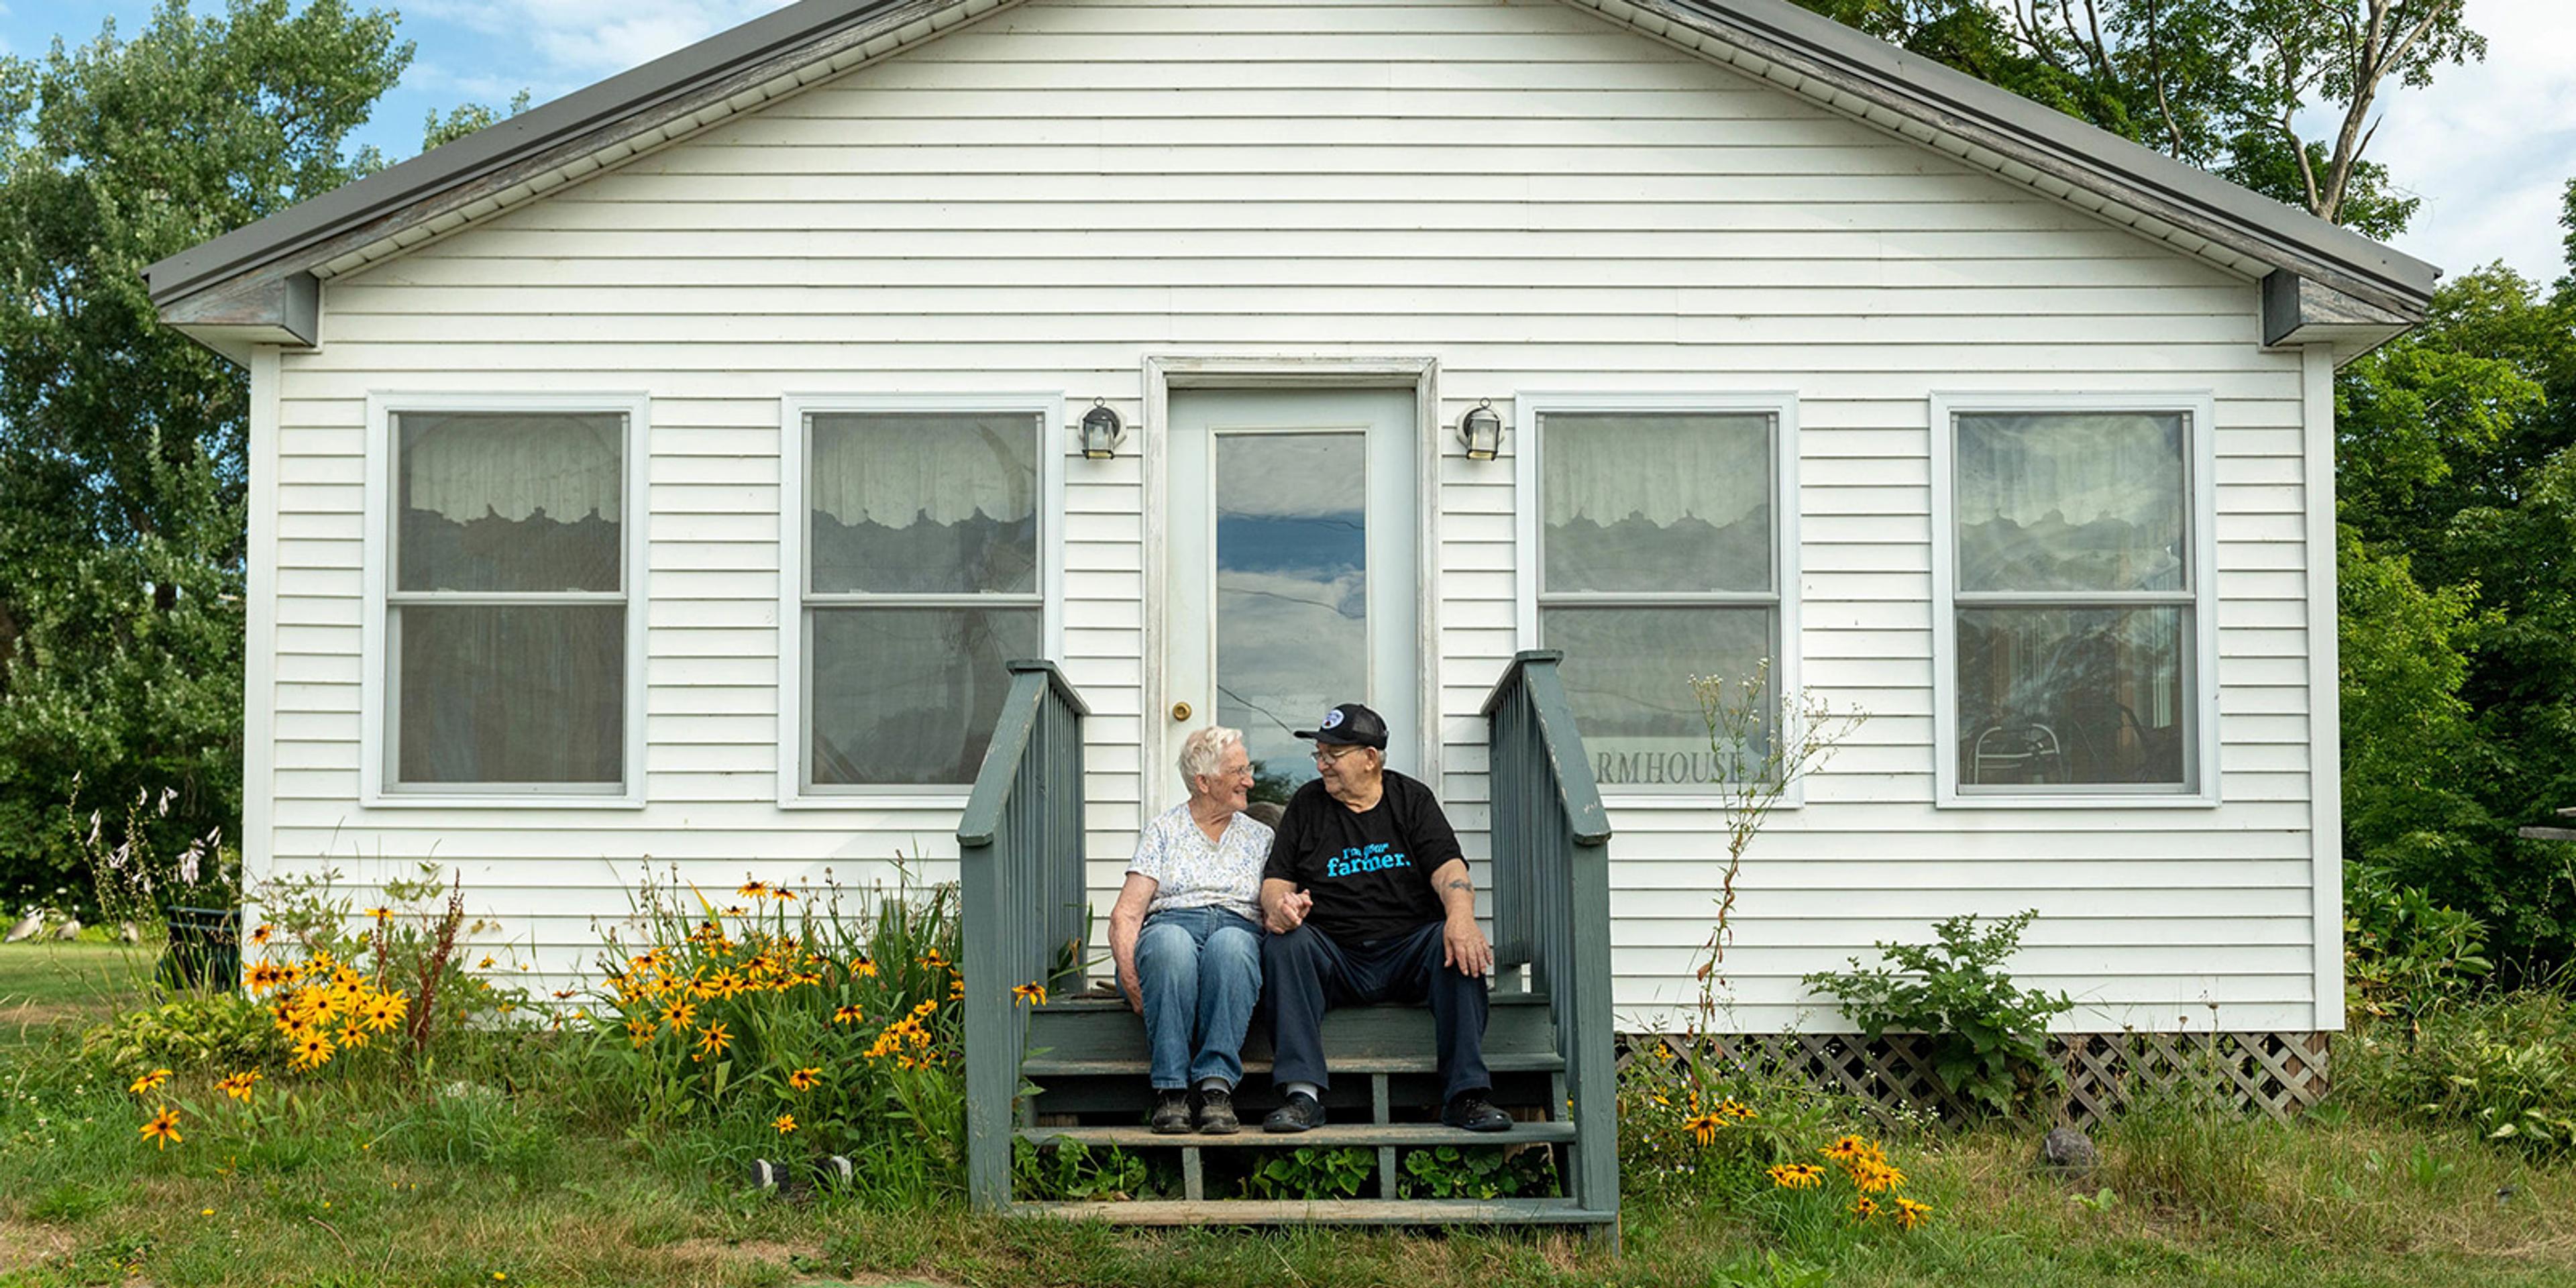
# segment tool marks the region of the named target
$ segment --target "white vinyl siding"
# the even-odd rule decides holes
[[[1134,428],[1114,460],[1063,459],[1059,661],[1087,701],[1090,875],[1103,909],[1133,848],[1148,765],[1137,750],[1169,700],[1144,689],[1146,545],[1140,451],[1147,356],[1438,360],[1435,689],[1441,794],[1480,872],[1489,841],[1482,699],[1521,644],[1515,389],[1637,394],[1795,390],[1796,648],[1803,686],[1870,719],[1752,848],[1729,957],[1734,1024],[1753,1031],[1834,1026],[1798,979],[1949,915],[2038,908],[2018,977],[2077,997],[2069,1028],[2330,1028],[2311,804],[2311,712],[2332,713],[2310,670],[2313,580],[2305,437],[2330,411],[2303,398],[2300,354],[2260,350],[2256,284],[1565,6],[1472,0],[1320,5],[1036,0],[326,285],[323,346],[275,357],[273,516],[252,583],[273,586],[274,672],[253,695],[274,735],[248,843],[262,871],[338,869],[363,886],[433,859],[462,873],[470,902],[551,973],[582,967],[648,858],[697,881],[889,879],[897,856],[926,878],[953,874],[956,804],[911,800],[779,808],[795,695],[782,693],[784,395],[813,390],[917,397],[1061,389],[1058,424],[1105,398]],[[1938,810],[1930,395],[1956,389],[2020,393],[2210,391],[2213,809]],[[383,811],[363,783],[367,395],[388,388],[474,393],[499,388],[649,391],[637,493],[640,808],[624,813],[493,807]],[[1723,819],[1702,804],[1669,798],[1614,807],[1612,926],[1620,1023],[1651,1028],[1685,1000],[1723,854]],[[1500,461],[1467,461],[1449,428],[1484,398],[1513,426]]]

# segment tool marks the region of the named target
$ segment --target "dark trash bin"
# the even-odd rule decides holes
[[[230,909],[175,907],[166,909],[167,942],[155,976],[162,984],[173,987],[230,989],[238,986],[241,975],[238,910]]]

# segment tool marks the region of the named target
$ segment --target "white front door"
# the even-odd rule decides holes
[[[1169,402],[1166,686],[1159,708],[1175,750],[1187,731],[1212,723],[1243,729],[1258,778],[1255,799],[1276,798],[1315,776],[1308,744],[1292,738],[1292,729],[1311,729],[1332,704],[1362,701],[1382,715],[1390,731],[1389,764],[1414,773],[1420,763],[1417,549],[1420,535],[1414,460],[1416,397],[1409,387],[1338,390],[1173,390]],[[1171,784],[1177,800],[1177,769],[1156,765],[1147,777]]]

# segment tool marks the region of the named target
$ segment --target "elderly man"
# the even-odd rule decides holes
[[[1295,793],[1281,819],[1263,876],[1259,899],[1269,935],[1263,950],[1275,1047],[1274,1081],[1286,1102],[1263,1121],[1265,1132],[1302,1132],[1326,1122],[1320,1094],[1330,1086],[1319,1033],[1327,1007],[1388,1001],[1430,1003],[1444,1091],[1443,1123],[1476,1132],[1504,1131],[1511,1121],[1487,1099],[1492,1083],[1480,1049],[1489,1006],[1484,975],[1492,963],[1491,949],[1475,918],[1473,886],[1455,834],[1428,786],[1385,768],[1386,729],[1382,718],[1364,705],[1349,702],[1327,712],[1317,729],[1295,733],[1318,744],[1313,757],[1320,777]]]
[[[1243,813],[1254,777],[1240,731],[1212,726],[1188,735],[1178,760],[1189,798],[1146,824],[1120,893],[1110,913],[1109,938],[1119,977],[1130,1006],[1144,1016],[1151,1055],[1150,1076],[1156,1099],[1149,1122],[1156,1133],[1183,1134],[1192,1129],[1191,1088],[1198,1090],[1197,1130],[1226,1135],[1240,1130],[1231,1094],[1242,1074],[1240,1048],[1261,989],[1261,929],[1257,885],[1274,833]]]

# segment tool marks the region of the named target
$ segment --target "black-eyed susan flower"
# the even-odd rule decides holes
[[[154,1141],[156,1148],[163,1148],[172,1143],[181,1143],[182,1137],[179,1131],[179,1113],[167,1106],[162,1106],[151,1120],[140,1127],[139,1132],[143,1139]]]
[[[380,1033],[389,1031],[398,1025],[407,1014],[408,1000],[405,995],[397,993],[380,993],[371,998],[360,1010],[360,1017],[368,1029]]]
[[[1894,1200],[1895,1220],[1901,1229],[1912,1230],[1927,1222],[1933,1209],[1927,1204],[1901,1197]]]
[[[630,1017],[623,1023],[633,1046],[640,1047],[646,1044],[658,1031],[652,1021],[645,1017]]]
[[[245,981],[255,995],[267,993],[286,983],[288,976],[284,968],[272,962],[262,961],[253,964],[246,973]]]
[[[856,1024],[864,1018],[861,1009],[855,1005],[842,1005],[835,1010],[831,1021],[836,1024]]]
[[[1865,1223],[1879,1214],[1882,1210],[1877,1202],[1869,1196],[1865,1194],[1856,1197],[1848,1210],[1855,1222]]]
[[[1682,1125],[1692,1134],[1698,1144],[1704,1147],[1712,1145],[1720,1128],[1724,1125],[1726,1120],[1717,1114],[1703,1112],[1687,1118]]]
[[[853,975],[861,977],[875,977],[879,973],[877,965],[868,956],[860,956],[852,960],[850,968]]]
[[[787,1080],[790,1087],[800,1092],[810,1090],[822,1081],[823,1070],[819,1067],[795,1069],[789,1076]]]
[[[137,1095],[148,1094],[160,1088],[173,1075],[169,1068],[157,1068],[135,1079],[129,1086],[129,1093]]]
[[[262,923],[252,932],[251,941],[254,946],[266,946],[274,936],[275,930],[274,925],[267,923]]]
[[[944,969],[948,966],[948,962],[936,948],[927,951],[916,959],[919,965],[932,970]]]
[[[1043,983],[1033,982],[1016,986],[1012,990],[1013,996],[1020,1002],[1038,1006],[1046,1005],[1048,998],[1048,992]]]
[[[264,1075],[258,1070],[248,1070],[234,1073],[219,1081],[216,1086],[227,1096],[239,1102],[247,1103],[252,1099],[255,1084],[262,1080]]]
[[[774,1120],[773,1126],[781,1136],[794,1132],[798,1125],[792,1114],[781,1114]]]
[[[491,955],[486,955],[478,961],[477,969],[490,969],[495,964],[495,960]]]
[[[1721,1116],[1737,1120],[1749,1120],[1758,1116],[1754,1110],[1729,1096],[1713,1111]]]
[[[1822,1183],[1823,1169],[1811,1164],[1781,1164],[1769,1168],[1766,1173],[1777,1187],[1787,1189],[1815,1189]]]
[[[389,907],[375,906],[365,909],[365,915],[380,923],[387,921],[394,915],[394,911]]]
[[[731,1034],[723,1022],[715,1022],[706,1027],[701,1033],[698,1041],[699,1051],[691,1057],[693,1061],[699,1061],[710,1055],[722,1056],[731,1044]]]
[[[290,1067],[300,1071],[308,1071],[319,1068],[331,1059],[336,1049],[331,1040],[319,1030],[309,1030],[293,1043]]]
[[[774,889],[768,883],[757,880],[748,880],[736,890],[738,895],[746,898],[759,899],[770,897]]]
[[[661,1023],[676,1030],[694,1027],[695,1005],[684,999],[672,1001],[663,1007],[659,1015]]]

